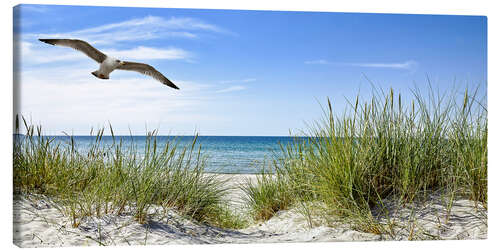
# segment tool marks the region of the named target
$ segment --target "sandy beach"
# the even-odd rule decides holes
[[[302,242],[404,240],[412,239],[419,240],[444,239],[487,239],[487,211],[479,205],[476,209],[473,202],[468,200],[456,200],[451,208],[448,219],[445,205],[439,197],[433,197],[430,201],[415,208],[413,215],[410,209],[391,210],[387,218],[396,224],[391,235],[384,234],[380,235],[356,231],[345,225],[330,227],[322,225],[314,225],[310,228],[303,215],[295,208],[279,212],[269,220],[264,222],[253,222],[249,227],[239,230],[222,229],[191,221],[172,210],[161,216],[150,216],[147,224],[138,224],[131,215],[107,215],[99,217],[87,217],[78,227],[72,228],[70,218],[61,214],[60,209],[47,198],[20,196],[14,198],[14,243],[21,247],[46,247],[69,246],[106,245],[200,244],[245,243]],[[234,188],[228,197],[234,210],[245,214],[245,208],[242,202],[243,191]],[[235,187],[247,179],[255,180],[255,175],[220,175],[221,178],[230,178],[228,185]],[[156,208],[151,208],[149,212],[154,215]]]
[[[496,155],[491,149],[491,91],[488,74],[490,11],[467,14],[460,5],[450,4],[451,11],[443,14],[441,7],[428,10],[394,9],[380,12],[378,4],[355,4],[359,9],[297,7],[273,4],[263,8],[202,6],[122,5],[118,3],[110,5],[11,3],[8,17],[12,24],[6,34],[11,34],[12,75],[7,82],[10,102],[5,141],[10,144],[6,152],[9,197],[7,217],[12,218],[12,243],[20,247],[124,246],[176,244],[186,248],[196,244],[236,247],[240,244],[317,242],[370,242],[409,245],[425,241],[441,244],[452,242],[486,243],[495,238],[492,193],[491,158]]]

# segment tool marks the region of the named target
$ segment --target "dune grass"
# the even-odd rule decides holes
[[[293,199],[289,190],[288,184],[285,178],[277,178],[265,171],[262,171],[262,173],[258,174],[257,183],[252,183],[249,179],[240,187],[246,194],[244,198],[245,203],[249,205],[251,215],[257,220],[266,220],[271,218],[276,212],[289,208]]]
[[[301,136],[306,136],[309,140],[297,140],[293,143],[282,146],[281,155],[276,158],[272,167],[274,173],[260,175],[256,184],[248,183],[242,188],[246,191],[248,204],[253,210],[254,218],[267,219],[280,209],[293,205],[318,202],[325,205],[324,214],[326,218],[339,218],[350,223],[356,228],[368,232],[381,233],[382,229],[372,214],[373,207],[382,207],[387,199],[398,200],[402,205],[424,199],[432,192],[443,192],[457,196],[467,197],[487,207],[487,112],[485,100],[478,98],[477,89],[471,94],[466,88],[460,102],[456,92],[449,92],[444,95],[435,94],[431,88],[426,98],[417,90],[412,91],[414,98],[405,101],[391,89],[387,92],[374,90],[372,98],[366,101],[356,98],[340,116],[335,112],[329,99],[322,119],[311,124]],[[286,203],[287,206],[276,205]]]
[[[201,153],[201,147],[196,144],[196,137],[190,146],[181,147],[173,140],[160,145],[157,140],[155,131],[148,133],[143,151],[132,145],[125,147],[122,139],[116,141],[111,125],[109,129],[113,138],[113,145],[105,145],[102,141],[104,129],[98,131],[89,150],[84,152],[78,151],[73,137],[69,137],[68,145],[55,141],[53,137],[43,135],[41,127],[30,126],[24,121],[27,132],[25,136],[17,136],[14,145],[14,193],[45,195],[52,198],[64,208],[63,212],[72,218],[74,228],[86,216],[99,216],[107,214],[132,214],[139,223],[147,223],[149,216],[160,215],[170,209],[174,209],[182,215],[190,217],[198,221],[226,228],[244,228],[245,221],[230,211],[224,198],[228,191],[223,182],[214,175],[204,175],[205,160]],[[154,206],[155,211],[151,211]]]
[[[435,94],[431,89],[426,97],[418,90],[413,90],[411,100],[402,100],[402,96],[389,89],[388,93],[374,89],[372,98],[363,102],[358,96],[343,113],[335,112],[329,99],[322,119],[314,122],[292,143],[283,146],[272,163],[259,174],[256,183],[248,182],[241,186],[252,217],[257,220],[267,220],[277,212],[295,206],[301,207],[306,217],[319,212],[314,210],[320,208],[323,217],[348,223],[359,230],[380,234],[385,230],[375,218],[374,208],[384,207],[386,201],[396,201],[403,205],[424,200],[434,192],[446,193],[445,197],[466,197],[487,207],[487,116],[486,101],[478,96],[478,90],[471,92],[466,89],[458,96],[458,92],[448,92],[444,95]],[[97,131],[89,151],[79,152],[72,137],[65,146],[48,136],[43,136],[41,128],[25,123],[26,135],[16,137],[14,148],[14,192],[49,196],[65,207],[64,212],[71,217],[75,228],[85,216],[98,216],[106,214],[133,214],[139,223],[146,223],[151,215],[158,215],[172,209],[198,221],[225,228],[244,228],[248,221],[230,211],[223,197],[229,192],[224,181],[213,175],[203,175],[206,162],[195,139],[190,146],[181,147],[174,141],[159,145],[155,131],[148,134],[145,148],[126,147],[121,139],[115,139],[111,125],[112,145],[102,144],[103,129]]]

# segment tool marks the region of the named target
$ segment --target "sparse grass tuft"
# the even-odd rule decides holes
[[[241,229],[246,227],[249,225],[249,221],[242,215],[236,214],[226,205],[220,205],[222,206],[217,206],[210,210],[210,216],[206,216],[206,219],[202,221],[208,224],[222,228],[237,229]]]
[[[288,183],[282,178],[278,178],[274,175],[264,171],[257,176],[256,183],[252,183],[252,181],[248,180],[240,187],[246,194],[244,198],[246,203],[250,210],[255,220],[267,220],[273,216],[278,211],[286,209],[290,206],[292,199],[291,194],[289,191]]]

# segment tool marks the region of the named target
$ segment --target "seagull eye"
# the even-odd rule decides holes
[[[115,61],[118,63],[121,61],[117,60]]]

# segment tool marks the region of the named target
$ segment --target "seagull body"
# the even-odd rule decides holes
[[[100,65],[99,69],[91,73],[95,76],[101,79],[109,79],[109,74],[114,70],[118,68],[119,66],[124,65],[124,62],[114,58],[108,56]]]
[[[82,52],[100,64],[99,69],[91,73],[98,78],[103,79],[109,79],[109,74],[116,69],[132,71],[138,72],[142,74],[150,76],[164,84],[175,89],[179,89],[178,87],[153,67],[147,64],[134,62],[124,61],[108,56],[96,49],[86,42],[82,40],[72,39],[38,39],[41,41],[53,45],[57,45],[72,48]]]

